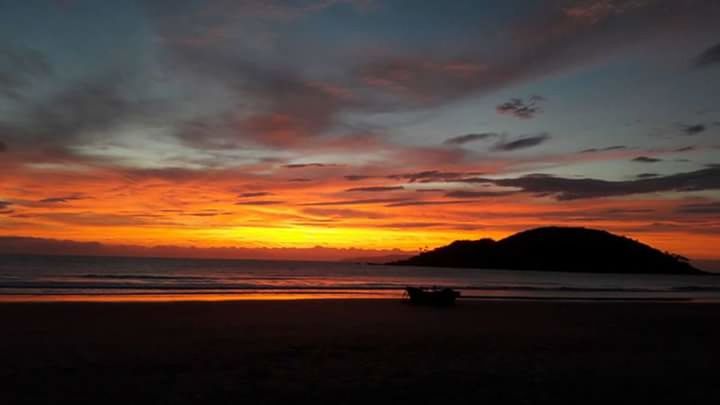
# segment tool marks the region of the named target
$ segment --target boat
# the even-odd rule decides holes
[[[410,303],[414,304],[442,306],[454,305],[458,297],[460,297],[460,292],[456,291],[451,288],[444,287],[432,287],[428,288],[422,287],[405,287],[405,296],[409,299]]]

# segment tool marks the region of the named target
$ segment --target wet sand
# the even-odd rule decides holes
[[[163,403],[172,404],[217,402],[224,403],[417,403],[613,403],[720,403],[720,304],[626,302],[464,302],[453,308],[416,307],[393,300],[309,300],[299,301],[190,302],[157,303],[0,303],[0,404],[31,403]]]

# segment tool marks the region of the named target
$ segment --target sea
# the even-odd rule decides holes
[[[599,274],[525,271],[407,267],[336,262],[321,262],[103,257],[51,256],[0,256],[0,301],[140,301],[351,298],[366,299],[402,299],[407,286],[448,287],[460,290],[462,300],[638,300],[681,302],[720,302],[720,275],[677,276],[673,275]]]

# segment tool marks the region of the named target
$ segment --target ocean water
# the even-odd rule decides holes
[[[384,266],[348,263],[238,260],[214,260],[101,257],[41,256],[0,256],[0,300],[200,300],[245,299],[352,298],[402,298],[405,286],[438,286],[455,288],[461,291],[463,299],[661,300],[684,302],[720,302],[720,276],[688,276],[596,274]]]

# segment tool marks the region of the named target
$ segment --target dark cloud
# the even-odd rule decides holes
[[[537,96],[532,96],[526,101],[520,98],[515,98],[501,104],[496,107],[496,111],[500,114],[513,116],[518,118],[527,119],[532,118],[541,110],[539,106],[540,102],[544,101],[544,98]]]
[[[479,191],[458,190],[446,193],[445,196],[451,198],[474,198],[497,197],[505,196],[515,193],[513,192],[501,192]]]
[[[387,204],[386,207],[395,207],[418,206],[446,205],[467,204],[473,201],[463,200],[449,200],[429,201],[424,200],[420,201],[405,201]]]
[[[647,178],[652,178],[657,177],[660,175],[656,173],[641,173],[636,176],[636,178],[640,179]]]
[[[307,208],[302,210],[303,212],[310,215],[338,218],[358,218],[377,219],[384,218],[386,215],[376,212],[350,209],[336,208]]]
[[[8,208],[13,204],[7,201],[0,201],[0,210],[4,210]]]
[[[0,153],[7,151],[7,146],[4,142],[0,141]]]
[[[270,192],[247,192],[249,193],[244,193],[239,195],[239,197],[244,198],[251,198],[265,196],[269,196],[274,194]]]
[[[441,182],[445,182],[462,179],[471,176],[481,175],[484,173],[478,172],[446,172],[435,170],[431,170],[427,171],[423,171],[410,173],[392,174],[385,176],[386,178],[394,180],[405,180],[411,183],[420,182],[418,183]]]
[[[695,150],[697,148],[694,146],[686,146],[688,147],[683,147],[673,150],[673,152],[686,152]]]
[[[285,201],[273,200],[248,200],[244,201],[239,201],[234,204],[237,205],[255,205],[257,206],[270,205],[285,204]]]
[[[14,117],[12,122],[0,122],[0,128],[5,136],[14,138],[13,146],[18,145],[15,149],[27,151],[35,151],[51,149],[61,150],[68,154],[71,146],[86,145],[88,140],[106,138],[108,132],[129,123],[143,123],[152,124],[161,114],[160,103],[144,100],[135,99],[127,93],[132,79],[126,74],[110,74],[73,83],[62,90],[45,99],[36,102],[23,104],[21,112]]]
[[[711,214],[720,215],[720,202],[713,202],[709,203],[704,203],[686,204],[679,206],[676,210],[677,213],[684,214],[697,214],[704,215]]]
[[[381,224],[380,226],[384,228],[410,229],[415,228],[426,228],[435,227],[452,228],[451,224],[436,222],[401,222],[397,223],[393,223]]]
[[[292,178],[287,181],[292,182],[309,182],[313,181],[312,179],[308,178]]]
[[[339,166],[335,164],[313,163],[303,163],[301,164],[287,164],[283,166],[286,168],[293,169],[300,168],[319,167],[317,168],[331,167],[335,167]]]
[[[372,178],[375,176],[361,175],[347,175],[343,177],[349,181],[360,181]]]
[[[496,151],[512,151],[522,149],[530,148],[541,144],[547,141],[551,138],[549,134],[543,133],[538,135],[525,137],[511,141],[506,141],[504,140],[494,145],[492,149]]]
[[[233,213],[228,211],[224,212],[217,212],[213,210],[209,210],[207,211],[196,212],[186,213],[181,213],[180,215],[186,216],[201,217],[211,217],[228,215],[232,215]]]
[[[623,150],[627,149],[627,146],[621,145],[613,145],[615,146],[611,146],[602,148],[592,148],[581,150],[580,153],[593,153],[611,151],[619,150]]]
[[[196,119],[178,126],[177,137],[190,146],[207,149],[222,149],[232,146],[236,147],[248,142],[275,147],[301,147],[305,141],[325,135],[330,129],[341,125],[340,116],[343,112],[351,110],[363,110],[370,107],[366,100],[360,100],[352,96],[344,84],[318,81],[303,77],[294,69],[285,69],[273,64],[263,65],[250,57],[251,53],[239,53],[222,46],[191,46],[181,43],[168,43],[171,52],[178,67],[203,80],[216,83],[231,93],[232,97],[227,104],[228,112]],[[177,32],[178,26],[172,25],[163,28]],[[253,100],[252,106],[245,105],[245,100]]]
[[[632,159],[633,162],[648,163],[652,163],[661,162],[662,160],[663,159],[649,157],[645,156],[640,156]]]
[[[342,200],[323,202],[314,202],[301,204],[299,205],[306,206],[340,206],[353,205],[376,204],[385,204],[398,202],[405,201],[404,199],[399,199],[395,198],[393,199],[369,199],[347,200]]]
[[[344,191],[346,192],[376,192],[395,191],[402,190],[405,188],[402,186],[373,186],[369,187],[361,187],[351,188]]]
[[[703,124],[696,124],[694,125],[689,125],[684,127],[683,130],[687,135],[695,135],[699,134],[703,132],[707,129],[705,125]]]
[[[63,196],[55,197],[51,197],[39,200],[38,203],[47,204],[66,203],[70,201],[73,201],[86,199],[88,198],[80,194],[74,194],[72,195]]]
[[[702,67],[716,64],[720,63],[720,44],[711,47],[702,52],[695,60],[695,66]]]
[[[10,46],[0,47],[0,97],[16,100],[23,98],[22,92],[36,81],[52,74],[52,68],[44,54],[32,49]]]
[[[461,145],[472,142],[486,140],[500,136],[496,133],[474,133],[453,137],[446,140],[443,143],[447,145]]]
[[[572,200],[588,198],[623,196],[629,195],[662,192],[687,192],[720,189],[720,168],[709,168],[696,171],[652,178],[623,181],[611,181],[595,179],[578,179],[558,177],[544,174],[537,174],[509,179],[485,179],[487,183],[503,187],[515,187],[527,192],[545,195],[553,195],[559,200]]]

